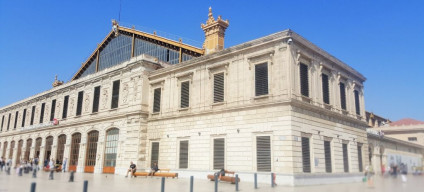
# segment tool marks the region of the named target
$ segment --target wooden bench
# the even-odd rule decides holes
[[[150,175],[150,176],[163,177],[167,177],[178,178],[178,173],[174,173],[170,172],[169,173],[170,169],[159,169],[158,172],[154,173],[154,175]],[[137,176],[147,176],[145,177],[149,176],[149,172],[136,172],[132,175]]]
[[[235,172],[225,170],[225,174],[226,174],[225,176],[221,176],[221,180],[224,181],[232,183],[230,184],[235,184],[236,179],[235,176]],[[206,176],[208,177],[207,178],[211,180],[212,181],[216,180],[215,179],[215,175],[214,174],[210,174]],[[240,182],[240,178],[238,178],[238,182]]]
[[[54,169],[54,171],[59,172],[63,171],[62,170],[62,166],[60,165],[59,167]],[[49,172],[52,170],[49,168],[44,167],[43,169],[45,172]]]

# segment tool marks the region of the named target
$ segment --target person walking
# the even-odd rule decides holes
[[[0,171],[3,171],[4,164],[5,164],[2,156],[0,159]]]
[[[62,171],[65,172],[66,172],[66,167],[67,169],[66,165],[67,167],[67,158],[65,157],[62,164]]]

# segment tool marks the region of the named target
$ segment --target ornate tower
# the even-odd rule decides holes
[[[209,9],[208,19],[205,24],[201,24],[201,27],[205,33],[205,40],[203,46],[205,50],[205,54],[209,54],[215,52],[215,51],[219,51],[224,49],[224,40],[225,32],[226,28],[230,25],[228,20],[222,20],[221,16],[218,16],[217,20],[215,20],[212,14],[212,9],[210,6]]]

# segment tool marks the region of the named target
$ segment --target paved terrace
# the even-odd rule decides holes
[[[48,180],[48,173],[39,171],[36,178],[32,178],[32,174],[24,174],[21,178],[15,173],[8,175],[4,172],[0,172],[0,192],[23,192],[30,191],[30,186],[32,182],[36,182],[36,191],[51,192],[68,192],[83,191],[83,184],[84,180],[88,180],[88,192],[101,191],[113,192],[130,191],[137,191],[160,192],[161,179],[156,177],[152,178],[141,177],[133,178],[125,178],[124,176],[101,174],[75,173],[75,182],[69,183],[68,181],[70,173],[55,173],[54,180]],[[240,181],[239,190],[243,192],[275,192],[279,191],[290,192],[364,192],[372,191],[381,192],[401,192],[399,191],[411,192],[423,190],[424,186],[424,176],[415,176],[409,175],[407,184],[402,182],[400,176],[397,178],[387,178],[375,177],[375,187],[368,187],[366,183],[335,184],[331,185],[308,186],[296,187],[277,186],[272,189],[270,185],[264,184],[258,184],[259,189],[254,190],[253,183]],[[183,178],[175,179],[167,178],[165,185],[165,192],[189,192],[189,178]],[[194,192],[214,192],[214,183],[203,178],[194,178]],[[218,186],[218,191],[235,191],[235,185],[224,182],[220,182]]]

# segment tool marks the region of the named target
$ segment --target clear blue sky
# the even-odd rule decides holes
[[[153,1],[122,0],[122,4],[120,22],[129,25],[141,26],[203,42],[204,36],[199,24],[206,22],[209,5],[213,8],[214,16],[220,15],[231,22],[226,34],[226,47],[232,46],[289,28],[293,30],[346,63],[367,77],[365,88],[366,110],[394,120],[409,117],[424,121],[424,1],[408,1],[370,0],[358,1],[337,0],[289,1],[285,0],[265,1],[214,0],[170,1],[165,0]],[[4,106],[50,89],[56,73],[63,80],[68,81],[111,29],[111,19],[118,19],[119,0],[51,1],[37,0],[39,1],[0,0],[0,106]]]

